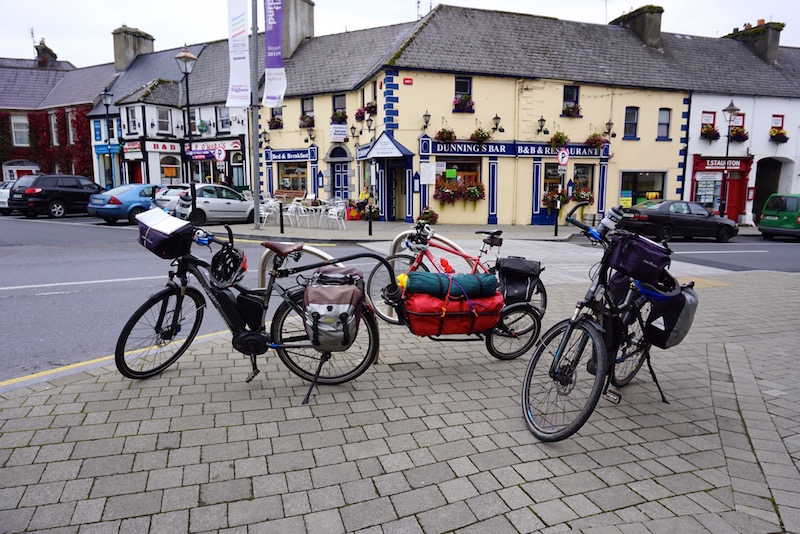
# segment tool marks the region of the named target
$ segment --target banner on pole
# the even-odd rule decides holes
[[[270,108],[281,107],[287,84],[286,76],[282,56],[283,4],[283,0],[265,0],[265,84],[262,105]]]
[[[250,106],[250,70],[249,49],[247,39],[247,0],[228,0],[229,52],[229,86],[226,107],[231,108],[246,108]]]

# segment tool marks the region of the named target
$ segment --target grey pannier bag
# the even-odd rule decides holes
[[[353,343],[357,335],[361,317],[363,298],[363,274],[359,269],[347,267],[341,268],[329,266],[317,269],[305,289],[303,302],[305,328],[314,348],[321,352],[334,352],[347,350]]]
[[[698,303],[698,296],[692,287],[683,287],[678,295],[670,299],[659,301],[654,301],[644,329],[644,336],[647,341],[660,348],[667,349],[680,343],[688,333],[692,325]]]

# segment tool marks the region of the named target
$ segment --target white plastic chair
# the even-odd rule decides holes
[[[346,230],[346,226],[344,220],[345,208],[341,208],[333,206],[325,210],[322,215],[322,220],[326,221],[326,225],[329,229],[331,227],[331,223],[336,223],[338,229]]]
[[[260,205],[260,224],[265,225],[268,221],[270,217],[274,218],[277,224],[279,217],[279,203],[273,200],[269,199]]]
[[[303,206],[297,201],[289,204],[286,208],[288,217],[292,226],[301,226],[301,219],[305,219],[307,228],[311,227],[312,212]]]

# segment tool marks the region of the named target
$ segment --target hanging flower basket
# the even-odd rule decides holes
[[[569,202],[570,198],[564,190],[560,194],[557,189],[552,189],[547,193],[543,199],[542,203],[545,208],[546,206],[549,215],[553,209],[558,209],[558,202],[560,201],[562,208]]]
[[[480,144],[483,144],[491,139],[491,133],[481,128],[477,128],[470,136],[470,141]]]
[[[720,137],[720,133],[714,125],[710,124],[706,124],[702,126],[700,133],[700,137],[707,140],[712,141],[717,141]]]
[[[276,116],[271,118],[269,122],[269,126],[270,130],[275,130],[284,128],[283,127],[283,121],[281,117],[280,116]]]
[[[469,94],[465,94],[458,97],[454,99],[453,104],[454,107],[453,112],[474,112],[474,103]]]
[[[449,180],[438,180],[435,185],[435,188],[433,198],[438,201],[443,208],[445,204],[453,204],[457,198],[456,191],[456,186]]]
[[[594,201],[594,197],[593,193],[590,189],[586,188],[576,188],[573,192],[571,199],[576,202],[587,202],[591,205]]]
[[[375,115],[377,112],[377,103],[374,101],[370,101],[365,104],[365,112],[369,114],[370,115]]]
[[[784,144],[784,143],[788,142],[789,138],[785,129],[779,128],[771,128],[770,131],[770,141],[780,144]]]
[[[559,148],[565,147],[569,142],[569,138],[564,132],[558,131],[553,134],[550,140],[550,143],[553,150],[557,150]]]
[[[601,149],[604,144],[608,143],[608,140],[602,135],[598,133],[593,133],[586,139],[585,144],[593,148]]]
[[[347,116],[346,112],[339,110],[333,112],[331,116],[331,124],[346,124],[347,120]]]
[[[366,113],[366,111],[364,107],[357,109],[355,113],[354,114],[354,119],[359,122],[360,122],[364,121]]]
[[[434,138],[438,141],[444,143],[451,143],[456,142],[457,138],[454,130],[447,128],[443,128],[437,132]]]
[[[315,125],[314,117],[309,115],[301,115],[299,119],[299,127],[302,128],[314,127]]]
[[[581,109],[579,104],[575,104],[573,105],[568,105],[563,108],[562,113],[563,116],[575,118],[580,116]]]
[[[729,139],[734,142],[741,143],[746,141],[749,139],[749,135],[743,127],[734,126],[730,130],[729,135]]]
[[[429,207],[425,206],[422,210],[420,214],[417,218],[417,222],[424,222],[430,225],[435,225],[438,221],[438,214]]]

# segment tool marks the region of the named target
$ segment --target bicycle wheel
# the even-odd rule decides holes
[[[290,371],[305,380],[310,381],[314,378],[322,353],[313,348],[306,332],[302,312],[303,291],[297,291],[288,297],[290,301],[283,301],[276,311],[271,323],[271,341],[278,345],[276,349],[278,356]],[[317,383],[324,384],[338,384],[352,380],[364,373],[376,359],[379,349],[379,332],[376,317],[364,306],[362,312],[361,321],[355,341],[346,351],[331,352],[331,357],[322,367]],[[287,347],[282,344],[303,344],[303,347]]]
[[[205,299],[199,291],[192,287],[187,287],[180,309],[176,308],[179,288],[167,287],[152,296],[136,310],[124,327],[117,342],[115,352],[115,363],[120,373],[127,378],[136,379],[148,378],[160,373],[172,364],[188,349],[196,335],[202,322],[205,305]],[[177,313],[178,319],[173,329],[173,321]]]
[[[390,284],[388,268],[381,262],[379,261],[368,277],[365,290],[371,301],[376,314],[385,321],[391,324],[400,324],[400,319],[394,308],[385,303],[381,294],[382,290]],[[385,258],[391,265],[396,275],[408,273],[409,269],[415,258],[410,255],[398,254]],[[427,272],[430,270],[421,262],[416,270]]]
[[[509,360],[519,357],[532,347],[540,334],[541,322],[538,311],[532,306],[526,303],[518,303],[506,307],[502,309],[500,320],[495,328],[486,334],[486,346],[489,353],[496,358],[503,360]]]
[[[567,320],[561,321],[548,330],[541,339],[527,368],[522,390],[522,410],[529,430],[540,440],[550,442],[563,440],[578,431],[588,419],[600,398],[608,368],[607,353],[602,336],[592,324],[582,318],[573,324]],[[594,356],[598,362],[594,376],[586,369],[586,363]],[[563,342],[563,351],[558,351]]]
[[[544,318],[543,317],[546,311],[547,303],[547,296],[545,288],[543,282],[538,278],[532,295],[529,303],[538,309],[540,318]]]
[[[634,322],[627,327],[622,339],[614,365],[614,371],[611,376],[611,385],[620,388],[628,384],[634,377],[642,366],[649,353],[651,344],[644,339],[644,320],[649,314],[650,302],[646,302],[637,312]]]

